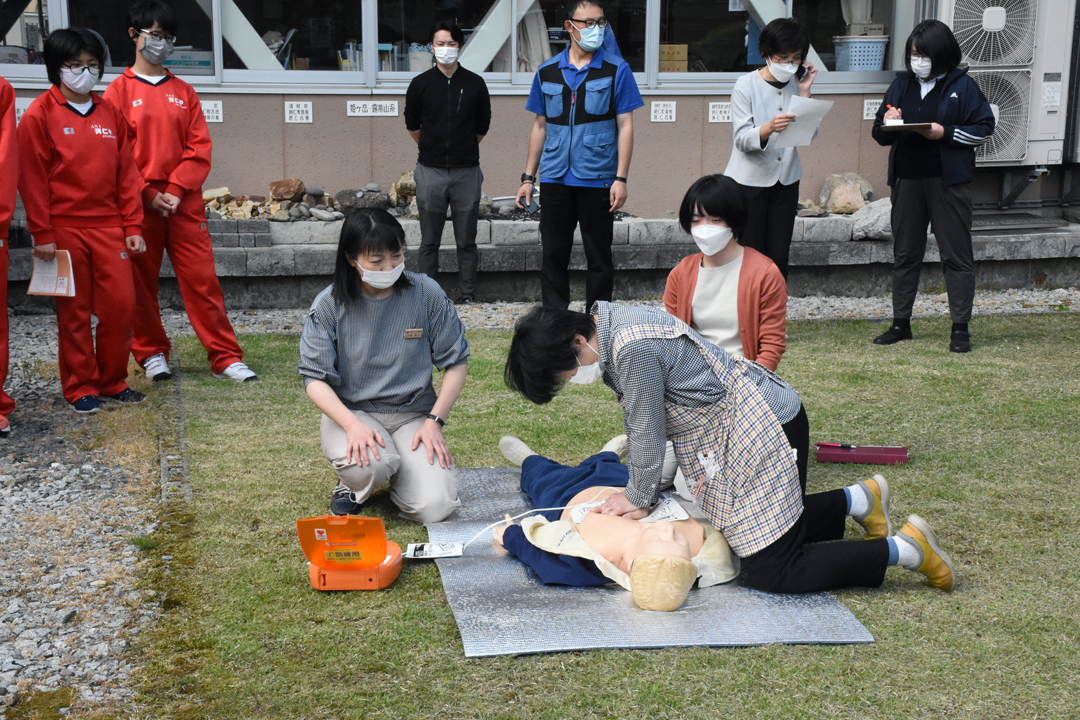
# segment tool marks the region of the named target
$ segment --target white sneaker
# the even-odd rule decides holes
[[[505,458],[515,465],[521,466],[526,458],[536,454],[524,442],[517,438],[512,436],[503,436],[499,442],[499,448]]]
[[[214,377],[220,379],[228,379],[237,382],[244,382],[255,381],[258,379],[256,374],[244,363],[239,361],[230,365],[222,373],[214,373]]]
[[[159,353],[148,358],[143,365],[145,372],[147,378],[154,382],[168,380],[172,378],[172,373],[166,360],[164,354]]]
[[[628,440],[627,435],[621,434],[608,441],[603,447],[601,452],[615,452],[619,457],[620,461],[625,460],[628,456]]]

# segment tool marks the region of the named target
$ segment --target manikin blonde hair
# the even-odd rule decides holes
[[[644,610],[663,611],[668,612],[676,610],[682,605],[697,576],[697,567],[689,560],[668,554],[652,554],[637,557],[633,562],[629,576],[632,594],[637,605]]]

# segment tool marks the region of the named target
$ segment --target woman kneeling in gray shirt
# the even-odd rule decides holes
[[[443,521],[458,505],[456,468],[441,430],[465,383],[469,350],[463,325],[452,304],[438,284],[427,276],[404,271],[404,232],[399,222],[385,210],[358,210],[344,222],[338,246],[333,284],[321,292],[312,304],[301,339],[299,369],[309,397],[322,412],[321,439],[323,452],[339,476],[331,501],[331,512],[336,515],[355,514],[372,493],[394,480],[390,496],[404,518],[423,523]],[[432,384],[433,366],[445,372],[439,395]]]

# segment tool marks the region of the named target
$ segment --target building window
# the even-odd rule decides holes
[[[428,46],[434,25],[440,22],[450,22],[462,28],[466,40],[458,58],[464,67],[475,72],[510,72],[510,36],[512,0],[444,0],[437,2],[430,0],[378,0],[380,71],[421,72],[432,67],[433,59]]]
[[[25,5],[21,12],[15,12],[14,6],[10,11],[6,4],[0,12],[0,37],[5,42],[0,48],[0,64],[8,65],[43,64],[42,54],[44,38],[48,33],[48,10],[45,2],[41,0],[32,0],[28,3],[12,3],[12,5]]]
[[[224,42],[224,68],[229,69],[272,70],[362,70],[361,54],[362,2],[297,3],[286,0],[232,0],[237,12],[223,12],[222,31]]]
[[[749,15],[740,0],[662,0],[660,14],[659,72],[742,72],[748,70],[747,39]]]
[[[134,46],[129,36],[127,19],[132,0],[71,0],[68,7],[68,22],[70,26],[84,27],[96,33],[106,47],[106,73],[119,72],[134,63]],[[203,10],[198,0],[171,0],[170,4],[179,21],[174,54],[164,62],[166,68],[179,75],[214,75],[214,39],[213,24],[209,9]]]

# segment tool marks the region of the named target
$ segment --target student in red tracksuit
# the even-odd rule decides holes
[[[195,89],[163,68],[162,62],[171,54],[178,23],[171,8],[158,0],[143,0],[130,7],[128,32],[136,48],[134,65],[109,85],[104,97],[120,109],[127,121],[133,144],[133,153],[146,184],[142,190],[145,215],[144,228],[148,252],[133,261],[138,310],[135,317],[133,354],[151,380],[158,381],[171,378],[168,362],[170,342],[161,322],[158,298],[159,277],[163,254],[167,252],[177,278],[183,302],[194,331],[206,349],[215,377],[242,382],[258,379],[242,361],[243,354],[227,316],[204,211],[201,188],[211,168],[211,140]]]
[[[59,368],[64,396],[77,413],[97,412],[100,399],[129,403],[145,400],[145,396],[127,386],[128,362],[132,340],[132,320],[135,298],[129,254],[144,252],[140,193],[143,183],[131,153],[126,122],[113,105],[90,92],[104,65],[104,48],[94,34],[79,27],[51,32],[44,47],[45,64],[52,87],[33,102],[23,115],[18,131],[20,169],[19,188],[35,244],[34,255],[45,261],[52,260],[57,250],[67,250],[71,256],[76,295],[56,298],[59,339]],[[96,345],[91,323],[91,313],[98,318]]]
[[[10,435],[10,425],[7,418],[14,409],[15,403],[3,389],[9,367],[9,334],[7,304],[7,283],[9,264],[7,238],[16,200],[16,183],[11,181],[17,178],[18,168],[15,111],[15,94],[10,84],[0,77],[0,173],[5,179],[0,191],[0,311],[0,396],[0,438]]]

